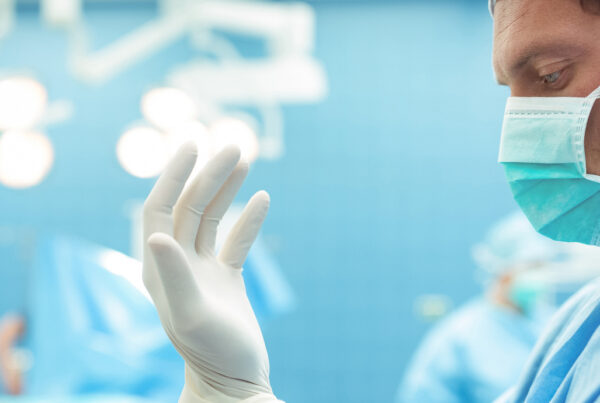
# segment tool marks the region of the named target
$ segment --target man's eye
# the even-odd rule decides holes
[[[546,84],[552,84],[556,82],[560,77],[561,73],[561,71],[557,71],[543,76],[542,79],[543,83]]]

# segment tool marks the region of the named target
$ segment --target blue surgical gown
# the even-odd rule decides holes
[[[25,386],[28,394],[44,402],[98,401],[109,402],[139,402],[133,397],[144,398],[154,402],[174,402],[182,389],[184,378],[184,363],[163,331],[155,308],[136,286],[141,287],[141,264],[114,251],[73,237],[49,234],[39,237],[29,287],[30,302],[27,346],[33,353],[33,368],[28,372]],[[293,294],[274,259],[259,239],[249,253],[244,272],[248,294],[259,319],[271,318],[289,311],[293,306]],[[0,397],[0,403],[13,400]]]
[[[500,398],[497,402],[550,403],[587,403],[600,401],[600,320],[600,280],[596,280],[581,290],[566,302],[552,319],[538,341],[522,375],[515,387]]]
[[[417,403],[491,402],[517,381],[540,332],[542,320],[532,320],[507,309],[493,305],[481,296],[462,307],[440,322],[427,336],[416,352],[407,370],[397,395],[397,402]]]

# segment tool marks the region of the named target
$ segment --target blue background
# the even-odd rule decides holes
[[[479,290],[468,251],[492,222],[515,207],[496,159],[503,108],[508,91],[495,85],[491,67],[491,22],[485,1],[345,2],[313,2],[317,15],[316,57],[324,63],[331,91],[324,103],[284,107],[286,154],[281,161],[255,163],[239,199],[247,199],[254,191],[265,187],[272,195],[272,209],[263,231],[297,296],[298,306],[293,313],[262,324],[270,355],[273,388],[281,398],[291,402],[390,402],[408,359],[429,325],[414,315],[414,300],[423,293],[442,293],[459,305]],[[72,234],[128,253],[131,239],[126,205],[132,200],[143,200],[154,181],[134,178],[121,169],[114,151],[117,140],[129,123],[140,118],[139,99],[146,90],[162,83],[167,72],[177,63],[194,58],[194,52],[183,39],[99,87],[77,82],[66,69],[66,37],[41,25],[35,9],[22,8],[16,29],[0,43],[0,71],[33,72],[47,87],[51,99],[72,99],[76,114],[68,121],[47,130],[55,148],[56,163],[47,179],[39,186],[20,191],[0,187],[0,225],[10,231],[49,230]],[[156,15],[154,7],[134,5],[95,6],[85,11],[94,45],[98,49]],[[0,248],[2,261],[0,305],[3,310],[21,308],[23,288],[9,286],[25,275],[14,250],[5,245]],[[242,51],[253,52],[253,44],[241,42]]]

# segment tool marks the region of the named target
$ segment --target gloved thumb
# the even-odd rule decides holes
[[[155,261],[165,294],[173,326],[175,327],[179,324],[184,324],[197,314],[198,306],[201,300],[201,294],[193,272],[185,253],[181,246],[169,235],[162,233],[153,233],[148,240],[148,245]]]

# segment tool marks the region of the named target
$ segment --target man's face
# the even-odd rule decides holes
[[[555,97],[560,96],[585,97],[600,85],[600,16],[585,11],[581,6],[579,0],[498,0],[496,6],[494,16],[494,40],[493,61],[496,78],[500,84],[509,86],[512,96],[539,97]],[[588,173],[600,175],[600,102],[597,102],[592,111],[585,138],[586,163]]]

